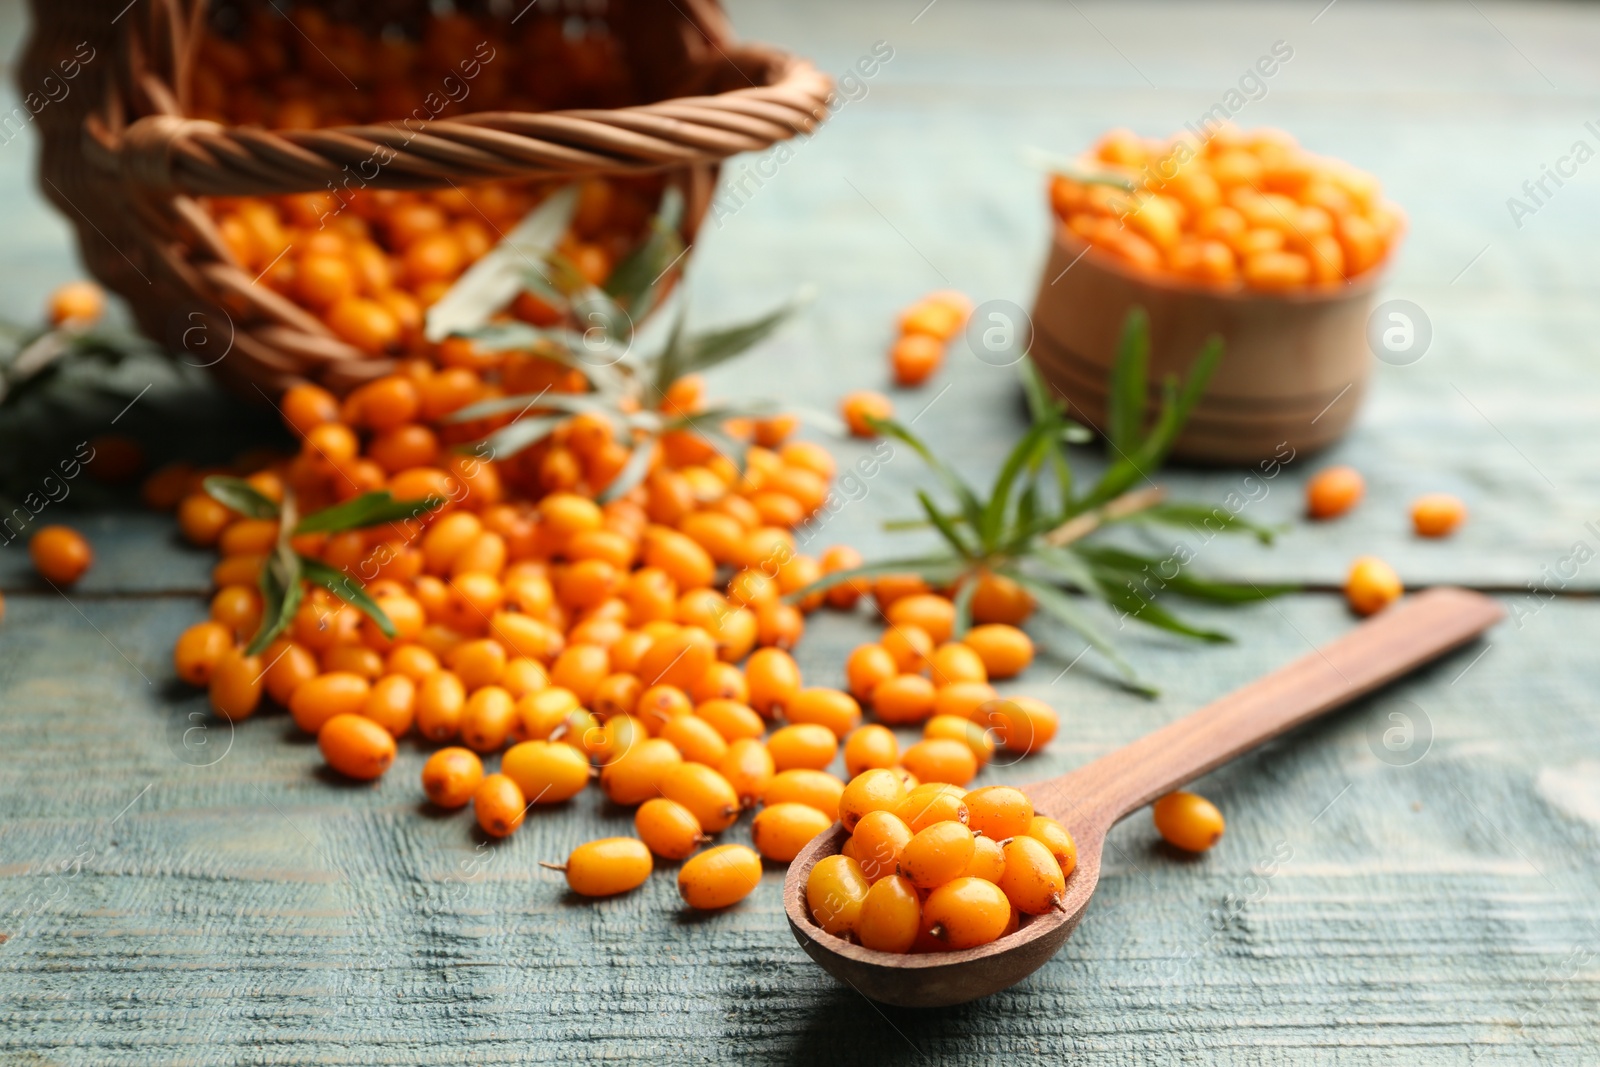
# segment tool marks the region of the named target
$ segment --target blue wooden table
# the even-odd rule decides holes
[[[772,392],[827,408],[845,388],[882,387],[894,308],[935,287],[1028,304],[1047,240],[1041,176],[1024,162],[1027,146],[1074,151],[1112,124],[1166,134],[1220,101],[1258,57],[1284,41],[1293,55],[1236,118],[1291,129],[1310,147],[1376,171],[1412,227],[1387,295],[1414,301],[1432,324],[1430,350],[1411,366],[1384,365],[1351,437],[1327,456],[1299,458],[1250,503],[1250,518],[1294,524],[1275,548],[1214,541],[1197,564],[1216,576],[1302,582],[1305,592],[1245,609],[1197,613],[1239,641],[1205,648],[1129,629],[1119,638],[1164,696],[1149,702],[1112,687],[1069,637],[1014,686],[1063,710],[1063,732],[1047,753],[989,777],[1022,782],[1075,767],[1344,632],[1352,622],[1335,588],[1355,554],[1383,554],[1410,584],[1460,583],[1497,592],[1516,617],[1482,644],[1202,781],[1230,821],[1222,843],[1194,860],[1164,849],[1142,815],[1114,831],[1096,901],[1062,954],[1022,986],[978,1004],[931,1013],[879,1008],[810,965],[785,928],[775,867],[750,899],[723,915],[685,915],[669,875],[617,900],[577,904],[538,862],[629,821],[593,796],[536,817],[498,846],[419,804],[416,747],[376,786],[336,782],[280,715],[220,727],[171,673],[172,638],[205,614],[211,556],[182,546],[169,520],[85,489],[58,507],[95,542],[96,568],[66,596],[36,582],[18,544],[0,548],[0,1027],[0,1060],[8,1064],[489,1063],[621,1060],[909,1063],[953,1058],[1018,1063],[1594,1063],[1600,1055],[1600,660],[1596,660],[1600,487],[1592,473],[1600,414],[1599,163],[1589,162],[1526,213],[1507,207],[1581,141],[1600,149],[1600,11],[1575,5],[1290,3],[1241,5],[819,0],[803,5],[742,0],[729,6],[742,33],[792,46],[839,76],[876,51],[891,57],[851,83],[836,118],[784,160],[737,160],[694,256],[691,289],[706,320],[743,315],[814,281],[822,295],[807,319],[713,382],[725,394]],[[1014,377],[958,351],[936,381],[895,400],[968,473],[987,476],[1020,428]],[[77,274],[67,228],[34,191],[31,136],[0,145],[0,313],[28,320],[52,286]],[[879,524],[903,513],[923,473],[902,451],[831,518],[812,544],[854,543],[872,556],[908,547]],[[270,429],[204,390],[136,409],[129,424],[224,455]],[[1296,521],[1305,477],[1334,460],[1365,471],[1370,498],[1346,521],[1312,527]],[[838,683],[843,653],[874,632],[865,616],[815,620],[799,655],[809,680]],[[1473,518],[1454,540],[1425,543],[1409,535],[1406,502],[1436,488],[1462,495]],[[1187,497],[1221,502],[1243,471],[1174,471],[1165,482]],[[0,39],[14,52],[22,16],[0,9]]]

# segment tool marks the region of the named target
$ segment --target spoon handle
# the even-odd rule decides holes
[[[1374,690],[1478,636],[1505,615],[1499,604],[1485,595],[1457,588],[1437,588],[1406,598],[1336,640],[1197,711],[1068,774],[1030,788],[1030,792],[1059,796],[1058,810],[1077,810],[1103,829],[1163,795],[1291,729]]]

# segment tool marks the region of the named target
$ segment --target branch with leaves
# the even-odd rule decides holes
[[[665,434],[686,430],[702,438],[743,468],[745,444],[725,432],[724,423],[735,418],[771,418],[787,409],[776,400],[752,400],[688,412],[674,406],[668,396],[674,382],[735,358],[770,336],[811,299],[807,292],[754,320],[721,329],[693,332],[686,329],[684,308],[678,307],[663,342],[642,353],[634,351],[639,323],[660,304],[686,251],[679,233],[684,202],[675,187],[668,189],[643,241],[612,272],[602,287],[592,284],[554,248],[576,209],[575,190],[554,193],[495,248],[463,275],[429,312],[426,332],[430,338],[465,337],[484,350],[528,352],[580,373],[590,390],[579,394],[545,392],[494,398],[454,412],[450,421],[463,422],[513,415],[513,419],[470,447],[501,460],[544,440],[575,415],[590,413],[606,420],[632,457],[601,494],[602,503],[626,492],[647,476],[656,443]],[[496,318],[522,290],[531,293],[560,316],[553,326]],[[832,417],[800,412],[832,429],[838,428]]]
[[[278,540],[261,570],[259,582],[263,600],[262,624],[246,649],[246,655],[258,655],[289,626],[301,604],[307,582],[320,585],[368,616],[385,636],[392,639],[397,633],[391,620],[358,579],[322,561],[294,550],[292,538],[312,534],[329,534],[419,519],[444,503],[442,498],[430,497],[423,500],[395,500],[387,490],[368,493],[299,518],[292,493],[286,489],[282,505],[268,498],[246,480],[224,476],[209,476],[202,483],[207,495],[247,518],[279,521]]]
[[[1275,531],[1206,505],[1170,502],[1151,479],[1167,456],[1222,356],[1222,343],[1214,337],[1199,353],[1185,380],[1170,377],[1163,384],[1163,402],[1156,412],[1149,411],[1148,320],[1140,308],[1128,317],[1111,373],[1106,436],[1109,465],[1096,482],[1078,491],[1066,445],[1090,440],[1089,430],[1068,418],[1029,359],[1023,363],[1023,381],[1033,422],[1003,462],[987,494],[975,490],[908,428],[888,419],[875,422],[878,431],[911,447],[937,477],[954,506],[938,503],[927,491],[917,491],[924,518],[887,524],[890,529],[933,528],[945,544],[931,555],[893,559],[834,573],[792,595],[795,600],[851,579],[913,573],[935,587],[953,589],[958,636],[971,626],[971,604],[980,580],[991,574],[1010,579],[1030,594],[1042,611],[1079,634],[1112,664],[1131,688],[1151,693],[1079,599],[1097,600],[1117,614],[1169,632],[1204,641],[1228,641],[1228,635],[1187,623],[1157,601],[1158,593],[1209,602],[1236,603],[1275,595],[1288,589],[1207,581],[1185,573],[1177,561],[1086,542],[1111,526],[1135,523],[1183,526],[1206,521],[1221,530],[1250,533],[1269,544]],[[1149,596],[1139,586],[1154,572],[1161,587]]]

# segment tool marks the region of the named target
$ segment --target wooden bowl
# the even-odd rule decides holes
[[[1042,374],[1071,403],[1071,415],[1097,428],[1104,426],[1108,378],[1125,318],[1134,305],[1143,306],[1150,318],[1152,405],[1159,404],[1161,383],[1170,372],[1183,376],[1210,334],[1220,334],[1226,345],[1222,361],[1172,453],[1175,458],[1199,463],[1238,464],[1314,451],[1335,442],[1350,426],[1362,400],[1374,357],[1367,341],[1367,323],[1383,264],[1345,284],[1286,294],[1214,289],[1179,279],[1145,275],[1058,225],[1034,306],[1032,354]]]

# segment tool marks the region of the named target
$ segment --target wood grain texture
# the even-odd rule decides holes
[[[404,745],[395,771],[371,788],[330,781],[281,713],[205,730],[204,700],[171,682],[171,638],[202,614],[209,557],[177,545],[165,520],[122,510],[74,514],[96,540],[98,566],[71,600],[33,587],[14,549],[0,549],[0,747],[0,1062],[28,1064],[474,1064],[616,1060],[890,1064],[948,1060],[1031,1063],[1586,1064],[1599,1044],[1600,665],[1594,657],[1596,564],[1581,565],[1554,600],[1502,596],[1513,616],[1478,660],[1469,651],[1209,776],[1198,786],[1230,819],[1223,842],[1198,861],[1167,852],[1141,816],[1110,833],[1095,901],[1064,951],[1023,985],[982,1003],[930,1013],[877,1008],[817,970],[785,930],[778,870],[728,914],[684,916],[669,870],[621,900],[576,904],[537,862],[630,822],[591,796],[538,816],[501,845],[418,808],[421,751]],[[731,320],[818,281],[817,309],[755,358],[715,376],[720,393],[768,393],[780,368],[786,396],[828,407],[845,388],[882,386],[893,307],[944,284],[1027,305],[1045,248],[1041,178],[1021,163],[1021,146],[1073,149],[1114,123],[1167,132],[1206,108],[1277,38],[1297,54],[1239,119],[1288,126],[1310,146],[1374,169],[1414,222],[1391,291],[1423,305],[1435,326],[1431,352],[1413,367],[1380,367],[1354,435],[1329,456],[1293,462],[1244,513],[1267,522],[1294,517],[1305,477],[1324,462],[1351,461],[1369,476],[1368,502],[1343,523],[1295,527],[1273,550],[1218,539],[1198,559],[1212,573],[1333,584],[1358,552],[1384,554],[1410,582],[1520,587],[1568,555],[1600,508],[1591,468],[1600,383],[1592,262],[1600,189],[1586,170],[1516,230],[1503,202],[1583,133],[1595,110],[1600,13],[1567,5],[1335,5],[1312,24],[1319,5],[1077,5],[1005,0],[902,3],[729,4],[740,33],[789,46],[837,77],[884,39],[896,50],[816,137],[779,162],[736,161],[694,259],[695,316]],[[1070,638],[1013,686],[1062,708],[1065,728],[1048,752],[985,777],[1018,784],[1069,771],[1300,655],[1352,625],[1338,598],[1319,592],[1197,618],[1237,634],[1238,644],[1201,648],[1128,628],[1125,650],[1165,696],[1150,702],[1116,691]],[[957,350],[933,387],[895,395],[899,409],[974,475],[990,473],[1017,430],[1013,379]],[[51,285],[74,274],[65,227],[32,191],[30,144],[0,145],[0,313],[31,317]],[[878,530],[924,478],[903,453],[850,483],[811,547],[847,540],[874,554],[915,548]],[[1438,545],[1409,538],[1403,508],[1413,494],[1441,488],[1464,494],[1475,514],[1458,538]],[[831,617],[813,623],[800,656],[809,680],[839,681],[841,655],[874,632],[867,619]],[[1244,472],[1175,472],[1176,493],[1222,503]],[[0,40],[17,41],[16,7],[3,7]],[[872,447],[849,443],[839,454],[853,465]]]

